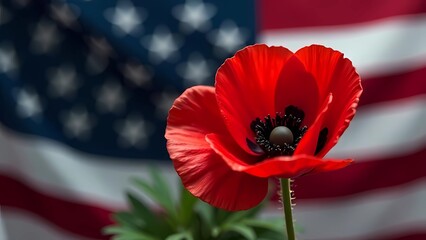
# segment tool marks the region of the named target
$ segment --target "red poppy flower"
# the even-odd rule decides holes
[[[352,161],[347,159],[323,159],[326,153],[334,146],[353,118],[362,90],[360,79],[350,60],[344,58],[342,53],[319,45],[306,46],[294,53],[283,47],[269,47],[265,45],[254,45],[242,49],[224,63],[217,71],[215,87],[197,86],[187,89],[174,103],[169,113],[166,131],[167,148],[176,170],[186,188],[195,196],[217,207],[229,210],[241,210],[253,207],[262,201],[267,193],[269,177],[292,178],[311,173],[338,169],[346,166]]]

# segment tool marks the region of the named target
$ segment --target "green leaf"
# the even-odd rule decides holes
[[[172,188],[171,189],[168,183],[163,177],[160,173],[161,172],[157,169],[152,168],[150,172],[151,173],[151,177],[153,180],[154,187],[155,187],[159,190],[161,190],[161,195],[166,199],[164,200],[168,200],[167,202],[168,208],[172,211],[170,212],[175,211],[172,193]],[[175,189],[175,185],[173,188],[174,189]]]
[[[178,233],[168,236],[165,240],[193,240],[193,239],[192,235],[188,232],[182,232]]]
[[[273,231],[269,231],[264,229],[261,231],[255,229],[256,233],[258,237],[258,239],[256,240],[284,240],[288,239],[286,233],[283,231],[279,232]]]
[[[191,232],[194,239],[211,239],[212,230],[211,229],[211,225],[207,219],[209,218],[206,213],[204,213],[200,214],[199,206],[200,202],[196,202],[198,203],[195,205],[193,213],[194,215],[191,219],[189,226],[187,227],[189,232]],[[202,209],[201,212],[203,211]]]
[[[165,209],[170,216],[175,219],[176,217],[176,212],[171,193],[171,190],[168,185],[165,181],[160,174],[158,170],[154,169],[151,169],[150,174],[151,174],[152,184],[148,184],[148,183],[142,180],[138,179],[134,179],[134,181],[139,188],[145,193],[155,202]]]
[[[133,193],[128,192],[127,195],[127,199],[134,213],[137,217],[139,217],[147,222],[154,220],[156,220],[157,217],[154,212],[152,212],[150,208],[145,205],[145,204],[132,194]]]
[[[189,226],[194,216],[194,209],[195,205],[198,201],[199,200],[195,197],[188,191],[182,186],[181,185],[180,204],[178,210],[178,217],[179,223],[183,226]]]
[[[162,222],[157,214],[151,210],[149,206],[141,201],[131,193],[127,193],[127,197],[128,201],[131,206],[134,217],[140,221],[140,225],[145,229],[147,233],[158,235],[163,234],[166,232],[171,231],[171,229],[167,229],[166,222]]]
[[[119,224],[125,227],[136,229],[138,229],[142,227],[141,220],[139,219],[129,212],[118,212],[114,214],[113,217]]]
[[[227,211],[222,209],[216,208],[213,207],[214,211],[214,218],[216,223],[220,225],[224,225],[220,223],[224,223],[226,220],[227,219],[235,213],[236,212]]]
[[[286,233],[284,229],[285,229],[285,224],[283,219],[281,218],[256,219],[252,218],[253,219],[246,219],[241,222],[241,223],[251,227],[254,229],[258,237],[258,240],[278,240],[287,239]]]
[[[283,220],[284,219],[279,218],[267,219],[258,219],[252,218],[250,219],[245,219],[240,222],[243,224],[252,227],[267,229],[267,230],[275,232],[280,232],[280,233],[284,231],[285,224]]]
[[[157,240],[159,239],[148,234],[140,232],[134,229],[124,227],[116,226],[111,226],[113,227],[108,227],[103,230],[103,233],[110,235],[112,234],[116,235],[112,238],[114,239],[118,239],[135,240]]]
[[[213,228],[214,224],[215,226],[214,217],[214,208],[209,205],[206,203],[199,201],[196,205],[194,210],[200,217],[202,223],[200,224],[208,226],[209,229]]]
[[[223,232],[229,231],[237,233],[244,237],[247,240],[256,240],[256,235],[255,231],[251,228],[245,225],[241,224],[235,224],[231,225],[228,225],[223,228]]]
[[[259,210],[259,206],[248,210],[235,212],[231,212],[221,225],[224,226],[224,225],[228,225],[233,223],[237,223],[244,219],[251,218],[255,216]]]
[[[258,235],[258,236],[257,240],[286,240],[288,239],[286,235],[276,233],[266,232],[266,233]]]
[[[137,232],[127,232],[129,233],[124,233],[117,236],[118,237],[113,239],[120,240],[159,240],[159,239],[146,234],[141,233]]]

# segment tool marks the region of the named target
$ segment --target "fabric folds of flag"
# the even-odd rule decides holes
[[[164,136],[165,118],[172,102],[185,88],[195,85],[213,85],[215,70],[228,57],[243,46],[257,42],[285,46],[293,50],[315,43],[333,47],[351,59],[362,77],[364,90],[357,115],[337,146],[329,155],[339,157],[355,157],[356,164],[342,170],[298,178],[295,182],[297,224],[303,229],[299,238],[312,240],[371,239],[393,240],[402,239],[414,240],[426,238],[426,125],[426,6],[422,0],[400,1],[395,0],[299,1],[278,0],[256,1],[159,0],[154,1],[116,0],[61,0],[6,0],[0,2],[0,239],[109,239],[99,231],[111,222],[111,212],[125,208],[124,191],[129,188],[129,177],[147,178],[147,165],[156,164],[170,177],[171,184],[177,180],[166,152]],[[281,215],[275,207],[271,207],[266,214]]]

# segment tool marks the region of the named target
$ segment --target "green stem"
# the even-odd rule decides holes
[[[281,192],[282,202],[284,213],[286,225],[287,237],[288,235],[288,240],[296,240],[295,235],[293,219],[292,212],[291,193],[290,190],[290,179],[285,178],[281,178],[283,179],[280,179],[281,185]]]

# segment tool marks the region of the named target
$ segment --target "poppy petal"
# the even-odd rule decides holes
[[[195,138],[204,140],[205,134],[213,132],[227,134],[226,128],[224,124],[216,102],[215,91],[213,87],[205,86],[196,86],[188,89],[180,96],[175,101],[169,113],[166,131],[166,139],[172,139],[174,134],[189,133],[191,138],[194,134],[198,134]]]
[[[262,118],[268,115],[275,113],[274,102],[275,90],[279,75],[283,66],[294,53],[283,47],[269,47],[265,45],[254,45],[245,48],[237,52],[234,57],[227,59],[223,65],[218,70],[216,76],[216,93],[218,104],[229,132],[241,148],[251,154],[258,155],[247,146],[247,138],[254,143],[254,134],[250,128],[251,122],[257,118]]]
[[[321,110],[313,124],[310,126],[305,134],[302,138],[297,147],[294,153],[294,155],[303,154],[314,155],[317,147],[319,134],[322,128],[323,122],[329,107],[332,102],[333,98],[333,94],[332,96],[331,92],[321,108]]]
[[[342,160],[338,159],[325,159],[314,157],[316,156],[301,154],[303,155],[285,156],[280,156],[268,159],[260,163],[246,168],[244,172],[254,176],[261,177],[272,177],[289,178],[293,178],[312,173],[316,172],[336,170],[345,167],[353,161],[349,159]]]
[[[210,149],[204,155],[192,156],[186,152],[182,152],[188,156],[174,163],[175,168],[179,174],[185,187],[195,196],[208,203],[216,207],[231,211],[245,210],[253,207],[259,204],[266,196],[268,189],[268,180],[264,178],[258,178],[245,173],[232,171],[214,151]],[[195,159],[196,164],[186,164],[185,161]]]
[[[332,171],[340,169],[345,167],[353,163],[353,160],[351,159],[338,160],[332,159],[323,159],[322,161],[323,163],[315,167],[309,174],[313,173],[322,172]]]
[[[212,132],[224,134],[228,134],[220,115],[217,104],[213,87],[208,87],[201,86],[197,87],[193,87],[185,91],[175,102],[169,113],[168,121],[165,136],[167,140],[167,148],[174,165],[176,171],[182,180],[183,184],[193,195],[214,206],[228,210],[244,210],[255,206],[262,201],[266,194],[268,187],[268,183],[266,179],[257,178],[241,172],[235,172],[227,166],[223,159],[213,151],[205,140],[205,135]],[[239,147],[234,143],[237,149],[241,151]]]
[[[319,96],[317,83],[314,77],[310,73],[306,72],[304,65],[296,56],[292,56],[284,66],[278,80],[275,92],[275,108],[276,112],[284,112],[285,108],[292,105],[302,110],[306,114],[302,125],[310,125],[315,120],[319,105]]]
[[[216,134],[209,134],[205,137],[213,150],[224,159],[227,165],[234,170],[239,172],[243,172],[259,178],[277,177],[292,178],[297,177],[312,172],[317,172],[342,168],[346,166],[352,162],[352,160],[325,160],[311,155],[303,154],[288,156],[282,156],[266,159],[260,162],[254,164],[250,164],[240,161],[241,156],[231,151],[227,148],[227,140]]]
[[[242,150],[237,151],[231,146],[234,144],[232,139],[227,138],[226,136],[212,133],[206,135],[206,140],[210,145],[210,146],[217,154],[221,156],[228,166],[233,170],[239,172],[243,171],[244,168],[252,164],[255,164],[261,157],[250,155],[246,152]]]
[[[322,157],[336,144],[338,139],[346,129],[354,116],[356,107],[357,107],[362,90],[360,78],[350,60],[344,57],[342,53],[326,47],[317,45],[312,45],[298,50],[295,54],[305,66],[306,70],[312,74],[318,82],[320,99],[324,99],[330,91],[333,95],[333,103],[328,112],[327,116],[324,120],[323,127],[328,129],[327,142],[323,148],[316,156]]]

